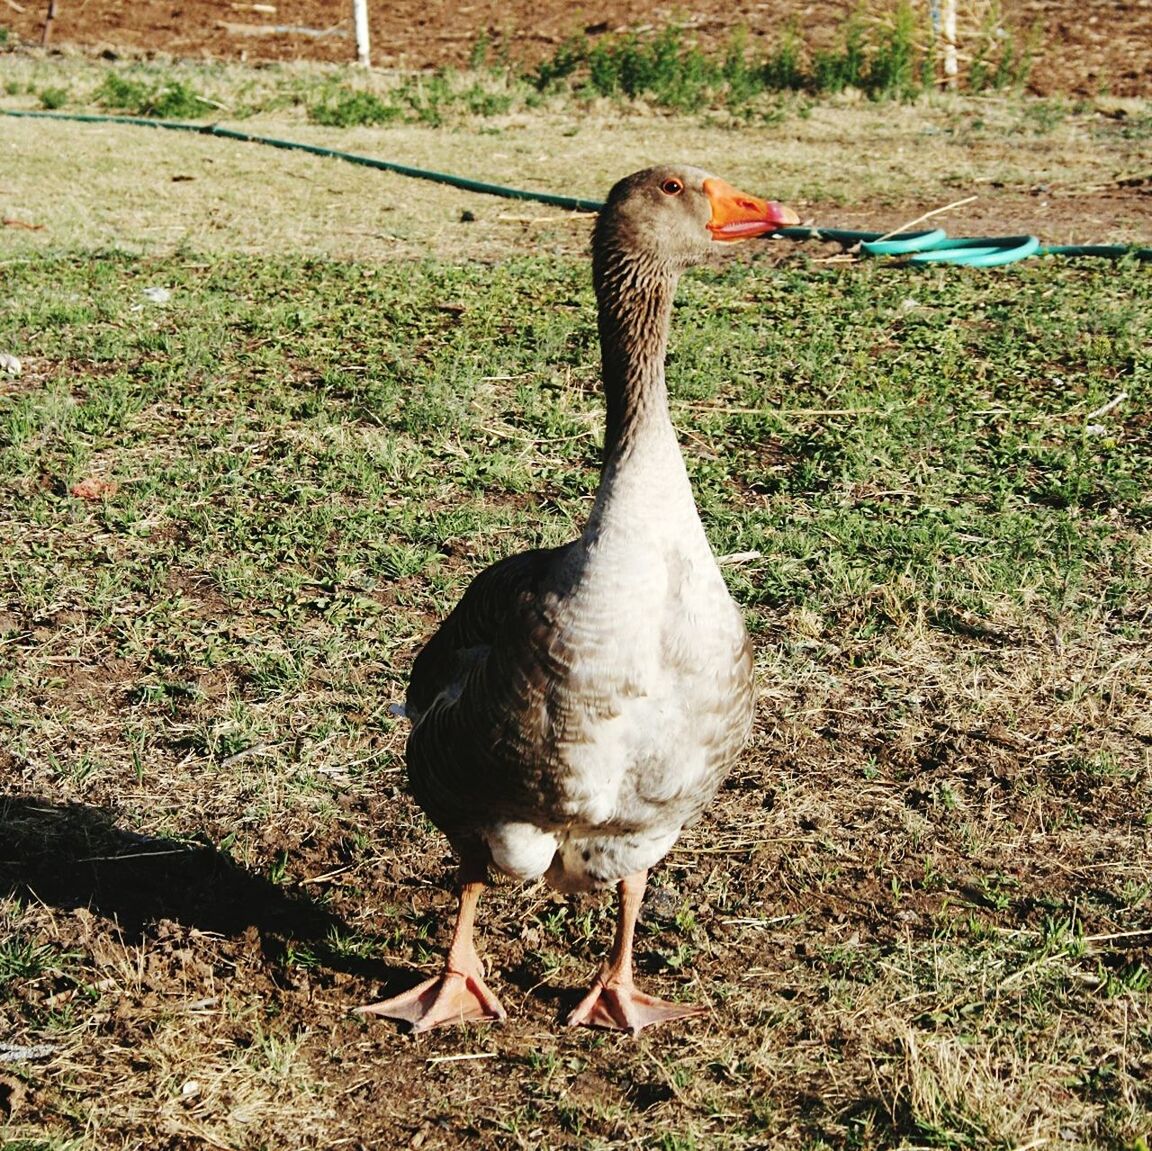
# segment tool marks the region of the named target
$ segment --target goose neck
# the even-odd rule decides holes
[[[673,300],[678,276],[673,271],[634,260],[619,259],[598,272],[597,287],[603,380],[607,412],[604,458],[606,472],[618,457],[630,454],[647,439],[674,437],[668,413],[664,369]]]

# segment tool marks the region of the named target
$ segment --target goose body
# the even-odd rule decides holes
[[[616,938],[604,969],[568,1022],[635,1030],[699,1010],[645,996],[632,983],[630,945],[647,874],[710,802],[749,733],[753,706],[751,650],[740,613],[727,591],[699,518],[667,405],[664,363],[673,296],[680,271],[703,258],[716,242],[764,233],[796,219],[786,208],[747,196],[701,170],[681,166],[645,170],[615,185],[592,238],[607,414],[602,479],[581,537],[566,546],[516,554],[483,571],[415,660],[405,708],[413,724],[407,748],[411,792],[461,857],[461,903],[456,932],[443,974],[405,994],[361,1010],[407,1020],[417,1030],[470,1017],[503,1018],[503,1009],[485,985],[472,940],[472,916],[490,866],[521,880],[542,876],[561,892],[617,886],[621,899]]]
[[[627,478],[614,486],[579,540],[563,548],[515,556],[483,574],[417,661],[407,706],[416,723],[407,746],[412,789],[421,804],[461,852],[485,849],[494,867],[521,880],[544,875],[560,891],[601,888],[660,861],[684,825],[700,814],[745,738],[751,718],[751,658],[743,622],[727,591],[697,517],[674,440],[663,453],[666,475],[647,491]],[[650,481],[653,468],[636,469]]]

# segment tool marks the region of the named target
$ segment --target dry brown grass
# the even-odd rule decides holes
[[[309,125],[302,108],[228,124],[255,135],[284,138],[507,186],[599,199],[619,173],[678,158],[723,171],[734,181],[796,204],[806,217],[826,226],[885,229],[972,195],[977,200],[935,221],[954,233],[1032,232],[1053,243],[1147,241],[1152,211],[1138,186],[1116,182],[1144,171],[1149,161],[1146,132],[1123,129],[1149,115],[1144,101],[1103,101],[1073,109],[1064,104],[938,97],[911,105],[842,100],[809,107],[787,104],[778,124],[714,123],[659,114],[626,113],[606,103],[578,113],[562,105],[467,121],[446,129],[409,125],[339,130]],[[261,252],[288,242],[299,251],[366,260],[442,258],[495,260],[513,250],[575,251],[584,245],[584,227],[567,214],[539,205],[486,197],[321,158],[182,133],[111,125],[5,119],[5,213],[39,230],[8,229],[10,253],[78,244],[156,254],[187,250]],[[54,76],[45,63],[13,57],[13,85],[39,90]],[[82,61],[70,61],[72,88],[95,88],[99,69]],[[210,74],[222,90],[249,82],[243,70],[222,68]],[[329,75],[317,66],[299,66],[300,86]],[[458,223],[465,209],[477,216],[463,244]],[[5,108],[36,108],[34,98],[4,98]]]

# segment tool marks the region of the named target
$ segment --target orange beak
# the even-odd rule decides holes
[[[712,205],[712,216],[708,226],[714,240],[730,242],[769,233],[781,227],[799,224],[799,218],[793,210],[776,202],[762,200],[740,191],[721,179],[712,176],[704,181],[703,188]]]

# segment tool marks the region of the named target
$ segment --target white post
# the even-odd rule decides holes
[[[370,67],[370,45],[367,0],[353,0],[353,7],[358,63],[365,67]]]
[[[946,85],[950,89],[955,89],[957,85],[958,68],[957,59],[956,32],[956,0],[942,0],[942,16],[944,47],[944,69]]]

